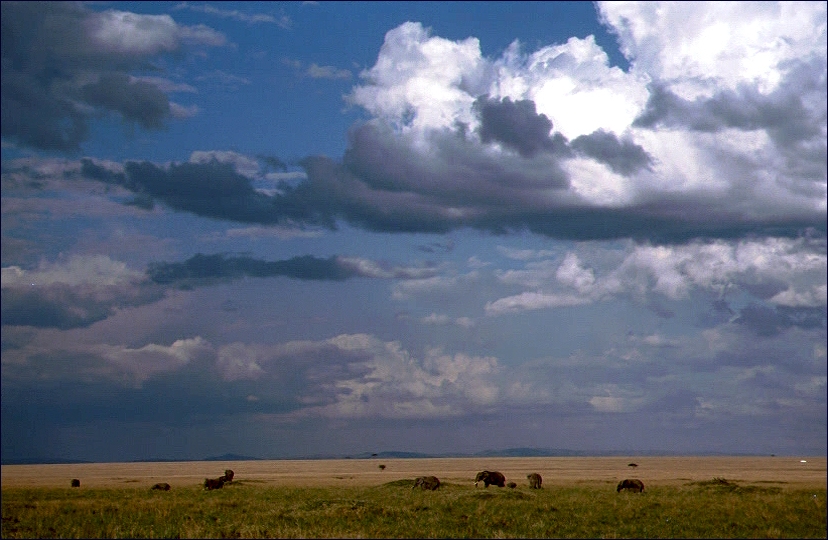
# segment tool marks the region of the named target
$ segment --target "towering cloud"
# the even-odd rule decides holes
[[[498,58],[484,58],[474,37],[457,42],[434,36],[419,23],[409,22],[389,31],[374,66],[366,71],[347,99],[373,116],[352,129],[342,161],[313,156],[302,161],[305,178],[266,192],[253,188],[256,174],[217,160],[169,164],[127,163],[121,176],[103,175],[87,163],[86,176],[113,182],[179,210],[227,220],[274,225],[294,223],[334,228],[341,221],[376,231],[441,232],[467,227],[498,232],[527,229],[549,237],[577,239],[630,238],[660,242],[781,235],[795,237],[808,230],[826,234],[826,69],[824,4],[810,3],[799,9],[771,4],[720,7],[697,3],[654,10],[653,6],[616,3],[600,6],[604,22],[617,34],[632,65],[628,73],[609,65],[608,57],[591,36],[525,53],[516,41]],[[163,104],[148,87],[107,76],[86,91],[89,100],[102,106],[121,107],[123,115],[151,127],[164,113]],[[112,82],[141,95],[147,106],[131,112],[105,86]],[[747,38],[757,24],[763,30],[743,43],[721,34],[710,13],[718,13],[736,35]],[[675,32],[683,46],[664,39]],[[688,19],[699,23],[677,26]],[[760,36],[777,36],[767,43]]]

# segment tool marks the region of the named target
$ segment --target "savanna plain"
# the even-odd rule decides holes
[[[267,538],[470,538],[826,538],[826,457],[670,457],[628,456],[622,457],[371,459],[33,465],[2,465],[2,538]],[[474,486],[474,476],[481,470],[500,470],[516,488]],[[218,478],[227,468],[235,471],[233,480],[220,489],[204,490],[204,478]],[[437,475],[442,485],[435,491],[412,489],[416,476]],[[616,484],[626,478],[639,478],[645,485],[644,493],[616,492]],[[535,472],[543,475],[542,489],[530,489],[526,475]],[[170,491],[150,490],[155,483],[169,483]],[[80,487],[70,487],[71,479],[80,479]]]

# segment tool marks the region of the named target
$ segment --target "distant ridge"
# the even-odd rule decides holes
[[[204,458],[203,461],[249,461],[262,460],[262,458],[241,455],[230,453],[222,455]]]
[[[500,450],[487,450],[473,454],[473,457],[569,457],[586,456],[590,454],[585,452],[565,449],[551,449],[529,448],[511,448]]]
[[[486,458],[509,457],[600,457],[623,456],[759,456],[767,454],[747,453],[701,452],[690,452],[682,453],[667,451],[618,450],[614,451],[594,452],[566,449],[558,449],[523,447],[496,450],[492,449],[473,453],[425,453],[393,450],[376,452],[364,452],[350,455],[342,454],[323,454],[299,456],[259,457],[231,453],[203,458],[152,458],[131,460],[137,463],[142,462],[233,461],[283,460],[367,459],[411,459],[434,458]],[[34,458],[20,458],[2,459],[2,465],[69,464],[95,463],[87,460],[36,457]]]
[[[520,448],[509,448],[496,450],[492,449],[473,453],[443,453],[435,454],[399,451],[384,451],[376,453],[362,453],[346,457],[356,459],[382,458],[391,459],[444,458],[483,457],[572,457],[598,455],[593,453],[566,449]]]
[[[352,457],[359,459],[375,458],[396,459],[412,459],[436,457],[438,456],[424,453],[401,451],[384,451],[376,453],[363,453]]]
[[[138,463],[149,462],[177,462],[200,461],[206,461],[210,462],[215,461],[251,461],[262,460],[262,458],[229,453],[218,456],[212,456],[199,459],[195,458],[151,458],[134,460],[132,461]]]
[[[348,456],[332,455],[307,457],[298,459],[386,459],[449,458],[459,458],[522,457],[601,457],[624,456],[754,456],[766,454],[747,453],[699,452],[688,452],[682,453],[670,451],[649,450],[651,451],[633,450],[587,451],[553,448],[517,447],[519,448],[492,449],[471,453],[424,453],[400,451],[383,451],[375,453],[365,452]],[[273,458],[277,459],[293,459],[291,458]]]
[[[165,458],[156,457],[152,458],[136,459],[130,462],[137,463],[151,463],[156,462],[161,463],[172,462],[199,461],[192,459],[185,459]]]

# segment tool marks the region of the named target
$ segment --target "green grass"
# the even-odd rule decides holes
[[[209,492],[196,487],[160,492],[138,487],[103,489],[50,489],[10,488],[2,490],[2,538],[63,537],[152,538],[371,537],[411,538],[416,537],[537,538],[562,537],[619,538],[657,538],[680,537],[707,538],[826,538],[826,489],[789,489],[771,485],[741,485],[720,479],[681,486],[648,488],[646,494],[616,493],[613,486],[545,487],[541,490],[473,487],[448,483],[435,492],[410,489],[411,481],[398,481],[375,487],[280,488],[240,482]]]

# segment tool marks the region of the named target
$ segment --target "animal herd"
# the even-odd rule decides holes
[[[222,488],[225,483],[231,483],[235,475],[234,471],[230,469],[226,469],[224,475],[221,476],[215,479],[205,479],[204,484],[204,489],[210,490]],[[152,490],[165,491],[170,491],[171,487],[169,483],[163,482],[154,484],[150,489]],[[72,479],[69,485],[73,488],[80,488],[80,479]]]
[[[225,483],[231,483],[233,479],[235,474],[232,469],[225,470],[225,474],[215,479],[206,478],[204,482],[204,488],[208,490],[219,489],[223,488]]]
[[[505,483],[505,477],[501,472],[484,470],[477,473],[474,483],[476,488],[481,481],[486,489],[491,485],[499,487],[503,487],[507,486],[513,489],[518,485],[514,482]],[[626,491],[630,491],[640,493],[644,493],[644,485],[642,481],[637,479],[624,479],[617,486],[617,492]],[[438,478],[434,476],[425,476],[416,478],[412,489],[419,487],[423,489],[434,490],[441,486]],[[542,489],[542,484],[543,480],[541,475],[537,473],[531,473],[527,475],[528,485],[530,489]]]
[[[517,484],[513,482],[506,483],[505,475],[500,472],[484,470],[477,473],[474,482],[476,488],[481,481],[486,489],[491,485],[502,487],[516,488]],[[233,470],[227,468],[223,475],[213,479],[206,478],[203,484],[205,490],[221,489],[227,483],[232,483],[235,474]],[[414,479],[412,489],[418,489],[436,491],[442,484],[436,476],[421,476]],[[642,481],[637,479],[623,479],[617,486],[617,492],[628,491],[639,493],[644,493],[644,485]],[[527,475],[529,489],[542,489],[543,478],[537,473],[531,473]],[[153,484],[151,490],[168,491],[172,488],[167,482]],[[80,487],[80,479],[72,479],[70,484],[73,488]]]

